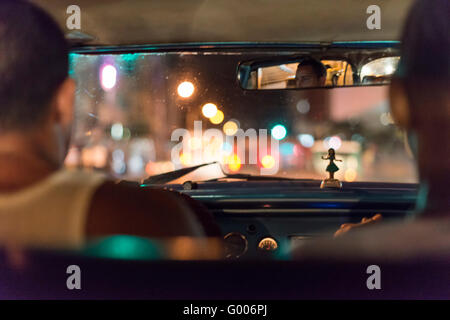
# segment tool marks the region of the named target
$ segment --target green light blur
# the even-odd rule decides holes
[[[159,247],[157,243],[149,239],[140,237],[125,235],[115,235],[97,240],[87,245],[83,251],[85,255],[103,258],[134,260],[157,260],[163,258],[163,251],[161,247]]]
[[[75,53],[70,53],[69,56],[69,72],[68,70],[69,77],[71,77],[73,78],[75,71],[75,67],[77,63],[77,57],[78,59],[80,55]]]
[[[128,54],[121,54],[120,56],[120,60],[121,58],[122,62],[131,63],[133,63],[139,58],[140,54],[136,53],[130,53]]]
[[[136,65],[138,59],[143,57],[143,55],[139,53],[129,53],[125,54],[120,54],[118,57],[118,61],[120,65],[121,70],[127,73],[133,73],[135,69]]]

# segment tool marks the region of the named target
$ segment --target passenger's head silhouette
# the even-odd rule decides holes
[[[449,22],[450,4],[448,0],[420,0],[414,3],[406,21],[401,39],[401,58],[398,69],[392,81],[390,92],[390,99],[391,111],[397,125],[406,130],[411,147],[417,158],[421,182],[424,189],[424,194],[428,193],[427,212],[432,213],[448,211],[449,207],[448,184],[450,180],[450,150],[448,140],[450,136],[450,66],[449,62],[450,52]]]

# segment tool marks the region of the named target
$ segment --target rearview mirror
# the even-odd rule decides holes
[[[238,80],[242,88],[248,90],[269,90],[337,87],[368,85],[389,84],[392,76],[396,69],[399,60],[399,56],[391,56],[378,58],[374,58],[361,55],[361,57],[356,56],[351,59],[345,58],[326,57],[318,58],[307,55],[288,58],[278,58],[264,60],[243,62],[239,65],[238,72]]]

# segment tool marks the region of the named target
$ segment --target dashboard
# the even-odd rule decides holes
[[[298,246],[319,237],[330,237],[344,223],[357,223],[364,217],[370,217],[377,213],[382,214],[384,221],[391,221],[405,219],[414,213],[418,184],[363,182],[344,182],[341,189],[328,188],[320,189],[320,180],[300,180],[298,181],[241,181],[185,183],[181,185],[169,185],[169,187],[190,196],[207,207],[219,225],[225,241],[227,257],[233,259],[253,258],[278,253],[282,256],[294,244]]]

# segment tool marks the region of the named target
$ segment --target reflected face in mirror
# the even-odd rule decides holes
[[[297,88],[323,87],[325,85],[326,77],[326,70],[324,66],[319,62],[313,62],[321,65],[319,66],[315,66],[311,63],[306,64],[299,64],[296,73],[296,84]]]

